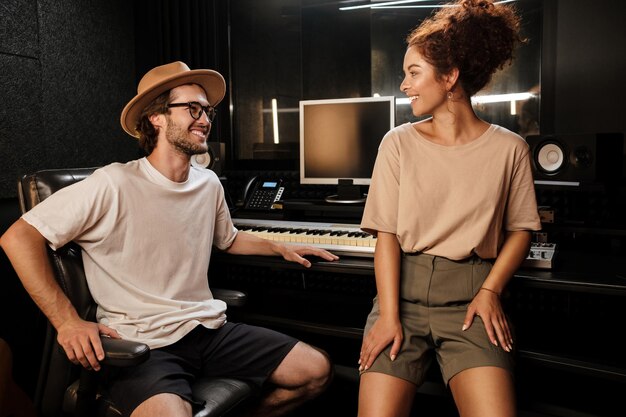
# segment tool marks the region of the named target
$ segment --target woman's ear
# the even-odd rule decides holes
[[[459,71],[458,68],[453,68],[444,78],[445,85],[446,89],[446,91],[451,91],[453,88],[457,83],[459,75]]]

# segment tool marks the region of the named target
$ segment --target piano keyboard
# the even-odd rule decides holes
[[[359,229],[358,225],[312,222],[297,222],[277,220],[243,219],[234,218],[232,220],[237,229],[269,240],[278,241],[289,244],[303,244],[323,248],[339,255],[366,257],[373,257],[377,238]],[[533,243],[529,254],[522,266],[534,268],[551,269],[556,245],[551,243]]]
[[[233,218],[233,223],[237,229],[269,240],[278,241],[288,244],[304,244],[325,249],[340,256],[350,256],[373,257],[376,243],[376,238],[360,229],[358,225],[314,222],[297,222],[276,220],[243,219]]]

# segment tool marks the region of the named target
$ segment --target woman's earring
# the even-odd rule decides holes
[[[447,99],[450,100],[453,98],[453,93],[450,91],[448,91],[447,95]]]

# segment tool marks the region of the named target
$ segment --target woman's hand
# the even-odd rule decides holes
[[[500,298],[498,293],[482,287],[469,305],[467,311],[462,329],[464,331],[468,329],[472,324],[475,316],[481,317],[490,341],[496,346],[501,346],[505,351],[510,352],[512,348],[513,341],[512,334],[501,304]]]
[[[472,324],[475,316],[479,316],[483,322],[490,341],[496,346],[500,346],[507,352],[511,352],[513,342],[512,333],[502,307],[500,299],[500,292],[506,285],[527,255],[530,247],[531,231],[507,231],[504,243],[496,260],[488,276],[468,307],[462,330],[468,329]]]
[[[402,326],[398,317],[389,318],[385,318],[381,316],[376,321],[370,330],[364,337],[360,353],[359,363],[359,371],[366,370],[370,368],[374,361],[378,356],[389,344],[393,343],[390,353],[390,357],[393,362],[399,353],[403,338]]]

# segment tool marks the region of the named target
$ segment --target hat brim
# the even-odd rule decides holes
[[[122,127],[127,133],[136,138],[140,135],[136,132],[136,127],[141,113],[149,103],[163,93],[176,87],[187,84],[198,84],[203,88],[207,96],[208,103],[214,107],[221,102],[225,95],[226,88],[224,79],[221,74],[215,71],[206,69],[199,69],[186,71],[165,79],[151,87],[151,89],[136,95],[123,109],[120,120]]]

